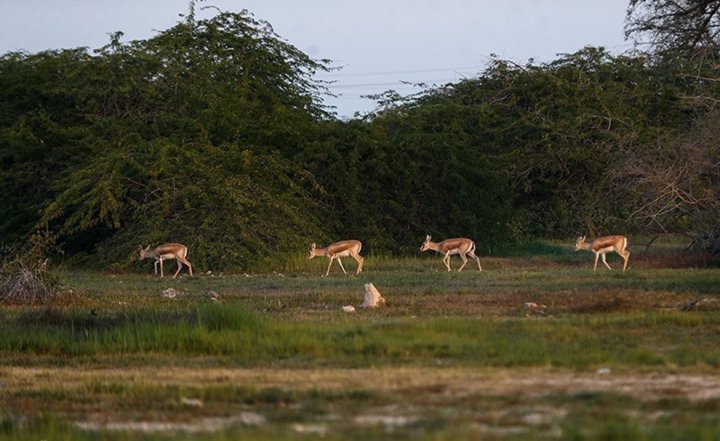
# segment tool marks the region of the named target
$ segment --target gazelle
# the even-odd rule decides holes
[[[188,267],[191,277],[193,276],[192,267],[191,263],[186,258],[188,250],[185,245],[177,243],[167,243],[158,246],[151,250],[149,245],[144,249],[140,245],[140,255],[139,260],[142,260],[146,258],[154,258],[155,262],[154,267],[155,271],[155,275],[157,275],[158,263],[160,264],[160,276],[163,277],[163,260],[176,260],[178,264],[178,268],[173,278],[176,278],[182,268],[182,264],[184,264]]]
[[[467,263],[467,257],[474,258],[477,262],[479,270],[482,271],[481,265],[479,259],[474,253],[476,247],[474,241],[466,238],[457,238],[447,239],[439,243],[431,242],[431,235],[426,235],[426,238],[420,249],[421,252],[428,250],[432,250],[445,255],[443,257],[443,262],[446,266],[448,271],[452,271],[450,264],[450,256],[457,254],[462,258],[463,263],[458,270],[459,273]]]
[[[328,276],[333,260],[337,259],[344,273],[347,274],[340,259],[341,257],[352,256],[358,263],[356,274],[359,274],[362,270],[364,262],[364,258],[359,254],[363,244],[357,240],[346,240],[333,243],[324,248],[317,248],[315,243],[312,242],[308,257],[308,260],[318,256],[327,256],[330,261],[326,273],[323,277]]]
[[[575,251],[583,250],[583,249],[592,251],[595,255],[594,270],[597,270],[598,259],[602,254],[602,261],[609,270],[611,268],[606,261],[606,252],[614,251],[620,255],[624,260],[623,271],[626,270],[630,254],[630,252],[626,250],[627,244],[627,237],[620,235],[615,235],[596,238],[591,242],[586,242],[586,236],[579,237],[576,242],[575,247]]]

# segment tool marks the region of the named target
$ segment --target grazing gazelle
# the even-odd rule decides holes
[[[614,251],[620,255],[624,260],[623,271],[626,270],[630,254],[630,252],[626,250],[627,244],[627,237],[620,235],[615,235],[613,236],[599,237],[590,242],[585,242],[586,236],[579,237],[576,242],[575,247],[575,251],[583,250],[583,249],[592,251],[595,255],[594,271],[597,269],[598,259],[602,254],[602,261],[609,270],[611,268],[606,261],[606,253]]]
[[[155,271],[155,275],[157,275],[158,262],[160,265],[160,274],[163,278],[163,260],[176,260],[178,264],[178,268],[173,278],[175,278],[181,270],[183,262],[188,267],[191,277],[193,276],[192,267],[191,263],[186,259],[187,253],[187,246],[177,243],[167,243],[158,246],[151,250],[149,245],[144,249],[140,245],[140,255],[139,260],[142,260],[146,258],[154,258],[155,262],[154,267]]]
[[[317,248],[315,243],[312,243],[309,253],[308,259],[311,259],[317,256],[327,256],[330,261],[326,273],[323,277],[328,276],[333,260],[337,259],[344,273],[347,274],[340,259],[341,257],[352,256],[358,263],[356,274],[358,274],[362,271],[364,260],[364,258],[359,254],[363,244],[357,240],[346,240],[333,243],[324,248]]]
[[[431,241],[431,236],[428,234],[420,249],[421,252],[428,250],[433,250],[444,255],[443,258],[443,262],[446,266],[448,271],[452,271],[450,264],[450,256],[457,254],[462,258],[463,263],[458,270],[459,273],[467,263],[467,256],[477,260],[479,270],[482,271],[481,265],[479,259],[474,253],[476,247],[474,241],[466,238],[457,238],[447,239],[441,242],[437,243]]]

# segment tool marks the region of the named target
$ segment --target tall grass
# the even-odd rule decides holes
[[[134,312],[99,317],[76,312],[33,313],[11,318],[6,313],[0,326],[0,357],[8,359],[19,356],[89,357],[158,354],[175,357],[208,356],[222,358],[223,363],[244,365],[285,364],[291,366],[302,365],[310,360],[324,365],[349,366],[408,363],[425,364],[441,360],[460,365],[517,367],[522,366],[554,366],[583,369],[601,364],[632,367],[665,365],[700,366],[720,366],[720,349],[716,344],[716,336],[720,329],[720,316],[706,313],[646,313],[575,316],[545,320],[462,318],[431,318],[422,320],[409,318],[340,318],[330,321],[286,321],[272,316],[249,312],[239,305],[204,305],[170,311],[155,308]],[[692,336],[693,351],[683,351],[677,347],[678,336]]]

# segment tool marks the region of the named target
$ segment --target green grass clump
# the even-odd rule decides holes
[[[255,366],[272,363],[301,366],[311,361],[331,366],[394,365],[400,363],[424,364],[442,360],[456,364],[490,367],[554,366],[575,369],[583,369],[601,364],[616,366],[641,367],[671,365],[717,366],[720,354],[715,337],[720,330],[720,317],[709,313],[648,313],[572,316],[547,320],[468,318],[376,318],[368,320],[358,316],[351,318],[341,316],[329,321],[288,321],[266,314],[253,313],[236,304],[206,305],[174,310],[152,309],[106,316],[58,312],[4,317],[0,337],[0,357],[37,356],[87,357],[156,354],[179,357],[221,357],[225,363]],[[682,335],[691,336],[695,352],[677,348],[677,338]]]

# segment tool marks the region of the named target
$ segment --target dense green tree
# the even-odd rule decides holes
[[[110,44],[90,56],[84,50],[55,52],[36,55],[8,54],[0,62],[0,78],[4,95],[2,112],[2,161],[12,172],[3,174],[3,182],[15,191],[2,202],[4,207],[20,206],[18,218],[4,222],[3,229],[24,234],[38,222],[56,233],[68,254],[101,256],[104,262],[117,262],[132,254],[139,243],[178,240],[192,245],[196,262],[217,267],[236,267],[257,260],[256,256],[297,246],[301,237],[319,234],[315,197],[319,188],[310,176],[279,153],[298,151],[312,134],[317,120],[327,115],[321,104],[322,86],[312,81],[312,75],[325,64],[313,60],[276,36],[269,25],[245,13],[221,13],[208,20],[189,19],[149,40],[120,43],[121,34],[114,34]],[[31,205],[22,199],[23,186],[38,193]]]
[[[20,243],[38,227],[75,262],[128,266],[139,246],[177,240],[190,246],[190,259],[199,269],[243,269],[284,253],[298,255],[311,243],[350,237],[363,240],[365,253],[414,253],[425,235],[474,237],[481,253],[493,253],[500,244],[533,237],[567,237],[581,232],[592,235],[616,231],[696,231],[695,237],[712,237],[718,229],[712,224],[718,180],[712,166],[713,106],[719,96],[712,58],[679,52],[615,55],[591,46],[548,63],[519,65],[495,58],[477,77],[425,89],[405,98],[390,90],[376,97],[381,109],[356,120],[338,122],[321,103],[326,89],[312,77],[328,63],[311,59],[275,34],[269,25],[246,13],[222,13],[197,21],[192,11],[187,18],[149,40],[123,42],[121,32],[113,35],[108,45],[90,54],[86,49],[6,54],[0,58],[0,184],[6,190],[0,194],[0,235],[5,246]],[[658,193],[657,177],[674,176],[678,194]],[[671,174],[681,159],[687,174]]]
[[[34,229],[41,212],[58,192],[52,184],[68,170],[80,164],[89,155],[83,141],[88,136],[91,124],[85,117],[77,93],[83,86],[85,79],[83,74],[84,68],[90,57],[84,49],[59,51],[49,51],[31,55],[15,52],[0,56],[0,186],[3,190],[0,194],[0,207],[3,214],[0,218],[0,240],[7,246],[25,239]]]
[[[565,237],[579,231],[601,233],[618,227],[627,228],[628,207],[614,194],[607,177],[613,158],[633,145],[654,139],[660,133],[672,132],[687,126],[694,117],[694,111],[679,104],[680,97],[692,86],[693,79],[679,77],[671,65],[657,63],[648,57],[613,56],[601,48],[586,48],[576,53],[564,55],[549,64],[520,66],[503,60],[496,60],[477,78],[433,89],[410,99],[396,101],[374,121],[374,125],[388,123],[388,127],[411,127],[397,136],[420,147],[428,146],[427,140],[434,139],[437,145],[453,147],[425,151],[424,163],[442,166],[457,152],[465,151],[459,170],[474,169],[483,179],[472,179],[470,205],[481,211],[473,215],[504,224],[504,235],[486,225],[482,228],[495,238],[550,236]],[[453,199],[447,191],[441,193],[458,213],[464,209],[461,199]],[[449,183],[441,173],[433,176],[434,182]],[[428,218],[437,219],[441,213],[435,212]],[[461,176],[474,176],[466,171]]]
[[[388,112],[367,123],[356,121],[348,123],[334,131],[329,141],[305,152],[303,160],[327,192],[327,205],[332,207],[336,223],[335,230],[339,235],[354,236],[366,242],[369,250],[390,253],[416,251],[426,234],[447,235],[468,235],[476,238],[484,250],[505,238],[505,218],[508,206],[505,190],[507,183],[503,170],[467,142],[463,133],[450,133],[450,127],[462,120],[462,115],[456,113],[452,106],[437,106],[410,113]]]

